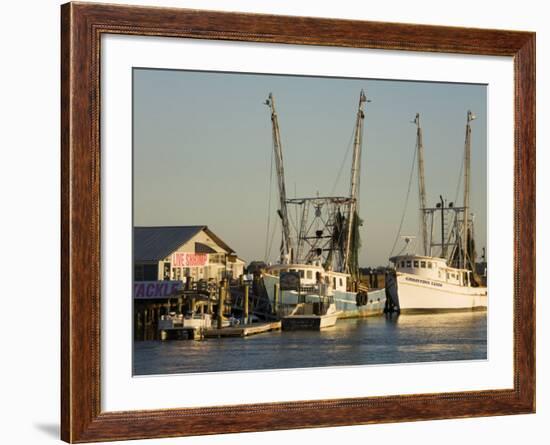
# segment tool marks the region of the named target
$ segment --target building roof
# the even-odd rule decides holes
[[[230,247],[204,225],[199,226],[164,226],[142,227],[134,227],[134,237],[133,241],[134,251],[134,262],[159,261],[165,258],[191,239],[199,232],[204,231],[223,249],[229,252],[234,252]],[[199,250],[204,251],[200,247]]]

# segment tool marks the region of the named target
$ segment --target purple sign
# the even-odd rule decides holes
[[[183,284],[182,281],[173,281],[166,280],[162,281],[138,281],[134,282],[134,294],[133,292],[134,299],[143,299],[166,298],[173,296],[174,292],[182,288]]]

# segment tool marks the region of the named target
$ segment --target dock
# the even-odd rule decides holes
[[[211,328],[205,329],[204,334],[205,338],[237,337],[244,337],[281,329],[281,321],[275,321],[277,322],[257,323],[249,325],[219,328]]]

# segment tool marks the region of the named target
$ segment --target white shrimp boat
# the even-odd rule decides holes
[[[395,274],[388,277],[386,284],[390,297],[389,304],[392,310],[403,313],[425,312],[487,310],[487,288],[481,285],[475,271],[475,252],[473,218],[469,213],[470,173],[470,145],[471,131],[470,122],[476,117],[468,110],[466,129],[464,165],[464,203],[461,208],[451,203],[446,203],[441,196],[440,201],[433,209],[425,206],[425,194],[422,134],[419,115],[416,115],[418,168],[421,224],[424,255],[406,253],[389,258],[395,267]],[[439,242],[435,241],[433,234],[436,225],[434,221],[439,218],[441,235]],[[406,238],[407,247],[411,238]],[[439,256],[432,255],[438,251]]]
[[[359,282],[358,253],[360,243],[359,234],[359,190],[362,140],[363,136],[364,107],[368,100],[362,90],[360,94],[354,133],[354,139],[349,196],[322,196],[288,199],[286,195],[282,151],[278,120],[272,93],[266,102],[271,111],[274,154],[278,180],[279,204],[278,214],[281,222],[282,238],[279,263],[267,266],[263,274],[263,282],[272,308],[283,320],[283,327],[292,325],[291,319],[302,320],[309,317],[319,329],[335,323],[337,318],[357,316],[379,315],[383,313],[386,300],[384,289],[370,290]],[[281,277],[295,275],[296,286],[289,288],[281,285]],[[296,220],[292,225],[295,233],[291,234],[288,206],[295,210]],[[293,326],[301,325],[297,321]]]
[[[442,312],[473,310],[487,310],[487,288],[473,285],[474,281],[471,270],[449,267],[446,260],[438,257],[411,255],[404,255],[391,258],[396,268],[398,296],[398,302],[401,313]]]

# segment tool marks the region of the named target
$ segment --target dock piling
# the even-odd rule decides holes
[[[279,292],[279,286],[276,282],[274,285],[274,304],[273,311],[276,316],[278,308]]]
[[[219,287],[218,298],[218,314],[217,321],[218,329],[221,329],[223,325],[223,315],[224,301],[225,293],[224,284],[223,280]]]
[[[244,324],[248,324],[249,320],[249,286],[245,284],[244,289],[244,312],[243,314]]]

